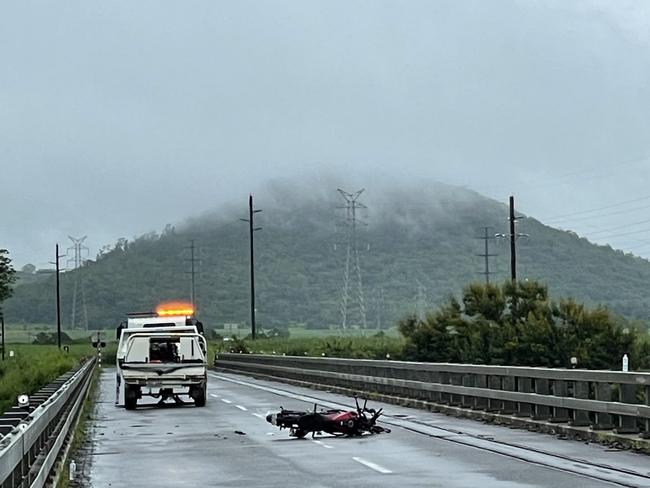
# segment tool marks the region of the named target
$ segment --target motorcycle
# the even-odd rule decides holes
[[[314,411],[302,411],[286,410],[282,407],[279,413],[270,413],[265,417],[268,422],[282,429],[290,429],[290,437],[302,438],[312,432],[312,437],[316,434],[326,433],[336,436],[361,436],[367,433],[370,434],[389,433],[391,430],[377,424],[378,418],[382,415],[383,409],[376,410],[367,408],[367,398],[364,402],[363,407],[360,407],[357,398],[355,397],[356,410],[325,409],[317,410],[318,405],[314,404]]]

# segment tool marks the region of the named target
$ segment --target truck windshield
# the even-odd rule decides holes
[[[156,338],[151,338],[149,348],[149,362],[162,362],[166,363],[171,362],[180,362],[179,350],[180,338],[164,338],[160,339]]]
[[[125,361],[131,363],[201,363],[205,361],[205,354],[202,346],[196,337],[172,336],[163,336],[161,337],[151,336],[145,337],[133,337],[126,353]]]

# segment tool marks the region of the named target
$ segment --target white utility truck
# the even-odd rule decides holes
[[[179,396],[188,395],[197,407],[206,405],[207,387],[207,345],[204,337],[202,324],[193,318],[193,310],[189,307],[181,308],[177,306],[170,308],[159,307],[156,312],[128,314],[128,320],[121,323],[117,330],[118,339],[116,385],[116,405],[132,410],[136,408],[138,400],[144,396],[159,398],[161,403],[168,399],[173,399],[179,403],[183,403]]]

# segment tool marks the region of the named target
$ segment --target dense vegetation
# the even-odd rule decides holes
[[[369,206],[368,216],[360,216],[368,225],[360,225],[360,248],[368,328],[387,328],[408,314],[433,308],[456,296],[464,284],[476,280],[483,266],[480,256],[482,242],[477,239],[484,226],[492,226],[491,232],[506,232],[507,206],[464,189],[431,184],[425,188],[410,188],[388,192],[369,189],[364,202]],[[239,219],[247,211],[244,205],[236,212],[231,209],[197,219],[176,228],[169,226],[161,235],[149,234],[130,240],[123,239],[102,251],[96,260],[87,263],[83,268],[64,274],[61,279],[64,328],[70,321],[74,275],[82,277],[90,324],[94,328],[113,328],[126,312],[148,310],[164,299],[189,298],[190,283],[187,246],[191,237],[200,246],[197,282],[198,313],[208,327],[249,321],[248,228]],[[300,323],[312,328],[326,328],[340,324],[340,301],[345,251],[342,213],[337,200],[318,196],[302,196],[294,200],[284,199],[281,205],[259,198],[256,203],[265,210],[255,220],[264,229],[256,234],[257,317],[261,327],[282,327]],[[617,314],[645,320],[650,300],[646,291],[650,278],[650,261],[592,244],[574,234],[546,227],[531,217],[519,221],[518,230],[531,236],[519,242],[519,278],[546,282],[557,296],[573,297],[591,306],[604,304]],[[43,276],[38,279],[19,281],[13,297],[6,302],[6,315],[11,323],[54,323],[54,276]],[[491,251],[500,254],[492,263],[495,281],[502,281],[508,274],[508,248],[505,242],[491,241]],[[349,322],[359,325],[359,315],[353,309]]]
[[[401,321],[399,328],[406,340],[403,357],[412,360],[422,361],[558,367],[571,367],[571,357],[576,357],[578,367],[590,369],[605,369],[620,368],[622,355],[629,354],[631,367],[650,369],[650,344],[631,325],[616,318],[601,306],[591,310],[571,299],[565,299],[555,302],[549,299],[547,287],[535,282],[520,282],[516,284],[507,282],[501,286],[476,284],[465,287],[461,302],[454,298],[422,320],[412,316]]]
[[[71,345],[69,353],[62,352],[55,346],[44,346],[12,345],[11,350],[15,352],[15,357],[6,357],[6,361],[0,361],[0,412],[4,412],[7,408],[16,403],[17,396],[24,393],[31,394],[55,379],[62,374],[68,371],[79,362],[82,357],[92,354],[89,346]]]
[[[12,285],[16,279],[16,272],[11,263],[11,260],[8,256],[8,251],[5,249],[0,249],[0,312],[3,301],[10,297],[12,295],[13,289]]]

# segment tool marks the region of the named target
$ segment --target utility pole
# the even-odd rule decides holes
[[[61,349],[61,318],[60,295],[60,280],[59,276],[60,272],[59,260],[61,256],[59,254],[59,246],[57,242],[55,249],[56,256],[55,260],[56,268],[56,309],[57,331],[57,342],[59,350]]]
[[[251,328],[251,335],[253,340],[255,340],[256,335],[255,300],[254,260],[254,232],[262,229],[262,227],[254,227],[254,214],[263,211],[260,209],[255,210],[253,204],[253,197],[251,193],[249,196],[249,219],[239,219],[249,223],[250,260],[250,292],[251,296],[250,300]]]
[[[478,256],[484,258],[484,270],[482,274],[485,276],[486,285],[490,283],[490,275],[494,273],[490,271],[490,267],[489,258],[498,256],[495,254],[489,254],[489,240],[496,238],[489,234],[490,227],[486,226],[487,227],[483,227],[484,231],[484,236],[478,238],[484,241],[484,254],[478,254]]]
[[[517,281],[516,240],[522,237],[529,237],[529,234],[518,233],[516,232],[515,225],[520,218],[515,216],[514,197],[510,195],[509,200],[509,234],[503,234],[501,233],[495,234],[495,237],[502,238],[508,237],[510,242],[511,279],[514,284]]]
[[[510,243],[511,265],[511,279],[514,284],[517,280],[516,271],[516,245],[515,222],[516,222],[514,206],[514,196],[509,196],[509,213],[510,235]]]
[[[357,234],[357,224],[359,221],[356,214],[357,209],[364,209],[368,207],[358,201],[359,197],[366,189],[362,189],[354,193],[349,193],[337,188],[337,190],[343,198],[345,202],[344,206],[338,208],[346,209],[346,238],[347,244],[341,305],[342,327],[343,331],[347,329],[349,316],[350,286],[350,267],[353,265],[357,283],[357,297],[360,319],[360,324],[363,329],[366,329],[366,316],[361,269],[359,256]]]
[[[2,347],[1,357],[2,355],[2,361],[6,360],[5,359],[5,327],[4,314],[1,308],[0,310],[0,319],[2,338],[1,349]]]

